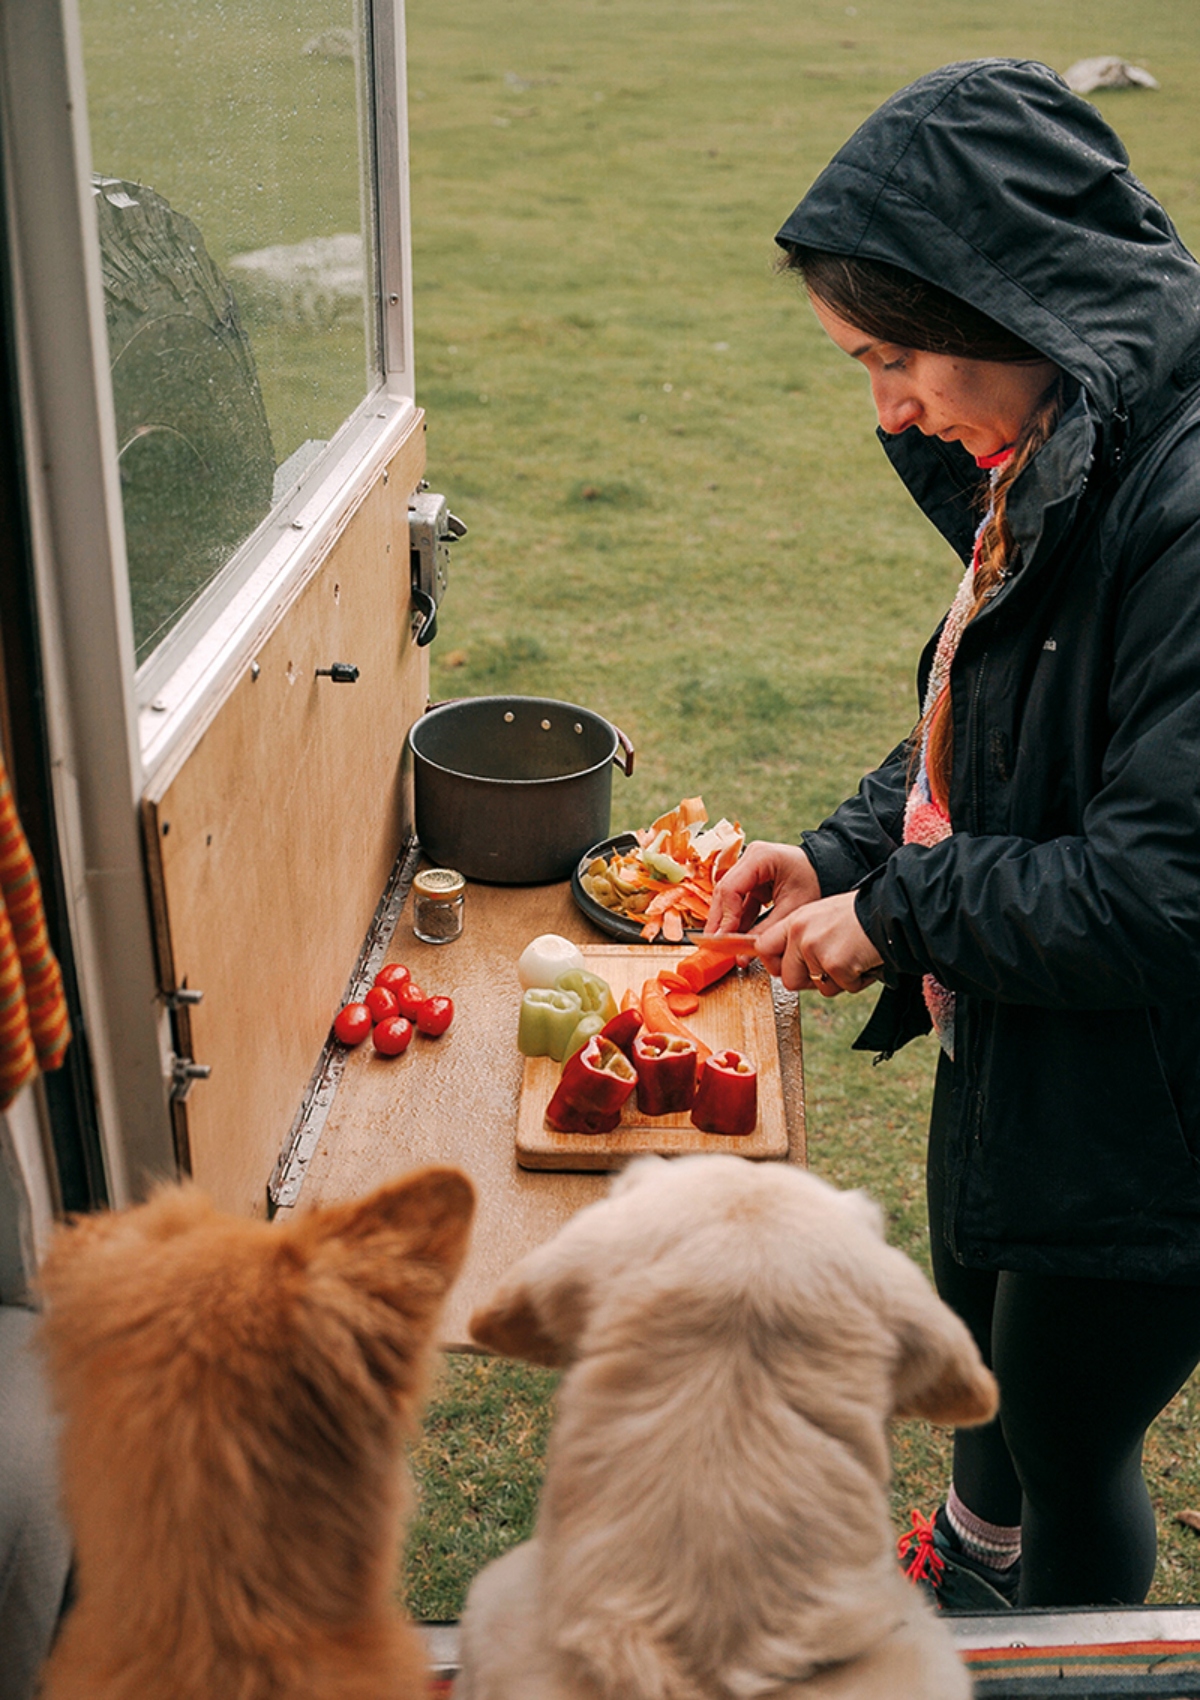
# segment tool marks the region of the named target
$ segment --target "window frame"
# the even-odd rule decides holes
[[[249,659],[283,603],[291,601],[312,572],[366,480],[384,463],[409,426],[414,406],[406,88],[403,0],[365,0],[361,13],[368,68],[364,83],[371,109],[366,118],[371,207],[363,239],[375,247],[366,271],[376,326],[377,371],[374,386],[300,477],[137,670],[135,681],[142,759],[148,777],[196,738],[206,722],[205,704]]]
[[[222,587],[181,621],[180,642],[161,646],[136,673],[92,171],[78,0],[0,0],[0,153],[17,359],[17,399],[45,680],[45,715],[72,945],[87,1033],[108,1199],[120,1207],[175,1170],[169,1102],[171,1047],[169,1020],[159,990],[139,817],[139,802],[151,776],[184,759],[218,709],[231,679],[302,588],[370,481],[413,424],[414,402],[403,0],[363,0],[364,29],[371,55],[374,276],[378,314],[379,381],[290,493],[219,575]]]

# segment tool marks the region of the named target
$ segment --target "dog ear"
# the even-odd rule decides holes
[[[488,1350],[547,1367],[565,1367],[575,1355],[575,1346],[585,1327],[588,1310],[588,1285],[582,1267],[569,1257],[570,1234],[561,1234],[517,1263],[504,1278],[488,1302],[471,1316],[469,1327],[473,1340]]]
[[[458,1273],[466,1253],[475,1200],[474,1186],[463,1172],[453,1167],[430,1166],[396,1179],[359,1200],[313,1211],[296,1219],[292,1227],[298,1239],[308,1244],[318,1261],[334,1260],[343,1276],[406,1310],[414,1297],[412,1276],[415,1265],[434,1278],[425,1283],[438,1298],[444,1294]]]
[[[989,1421],[996,1413],[999,1398],[995,1379],[983,1363],[975,1343],[964,1323],[935,1293],[919,1269],[904,1255],[896,1252],[897,1262],[888,1285],[888,1316],[898,1344],[893,1415],[900,1417],[921,1417],[938,1424],[956,1427],[975,1426]]]

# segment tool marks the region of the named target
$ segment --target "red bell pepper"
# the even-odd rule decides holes
[[[600,1031],[600,1037],[609,1040],[618,1047],[627,1058],[632,1059],[634,1041],[643,1024],[640,1010],[636,1005],[627,1009],[623,1009],[603,1026]]]
[[[566,1133],[600,1134],[612,1131],[619,1123],[623,1104],[635,1088],[637,1077],[632,1063],[615,1044],[597,1034],[565,1061],[559,1082],[545,1112],[546,1123],[556,1131]]]
[[[695,1042],[673,1034],[642,1031],[638,1034],[633,1043],[633,1061],[637,1076],[637,1105],[642,1114],[656,1116],[685,1112],[690,1108],[695,1094],[698,1053]]]
[[[697,1047],[700,1068],[711,1053],[711,1048],[672,1013],[667,1003],[665,989],[656,979],[644,983],[641,996],[642,1015],[647,1031],[669,1033],[693,1041]]]
[[[711,1055],[701,1067],[691,1117],[693,1124],[703,1132],[726,1135],[752,1134],[757,1124],[757,1072],[752,1060],[738,1051],[727,1049]]]

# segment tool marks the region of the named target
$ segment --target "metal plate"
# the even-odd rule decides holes
[[[590,897],[582,885],[582,874],[586,872],[591,861],[597,857],[608,859],[615,853],[627,851],[637,847],[637,838],[631,831],[610,837],[595,845],[582,856],[571,877],[571,892],[576,905],[591,922],[610,936],[624,942],[633,943],[644,943],[641,922],[614,914]]]

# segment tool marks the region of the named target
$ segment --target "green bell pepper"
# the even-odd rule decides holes
[[[589,1015],[585,1014],[578,1023],[567,1045],[563,1058],[563,1064],[592,1037],[603,1032],[607,1024],[602,1015],[596,1014]]]
[[[563,1060],[569,1043],[584,1014],[582,1000],[576,991],[532,986],[523,995],[520,1006],[517,1041],[519,1052],[528,1057],[548,1055],[558,1062]]]
[[[605,1023],[618,1013],[617,1003],[608,983],[598,976],[582,969],[570,969],[555,978],[555,988],[579,995],[584,1015],[601,1015]]]

